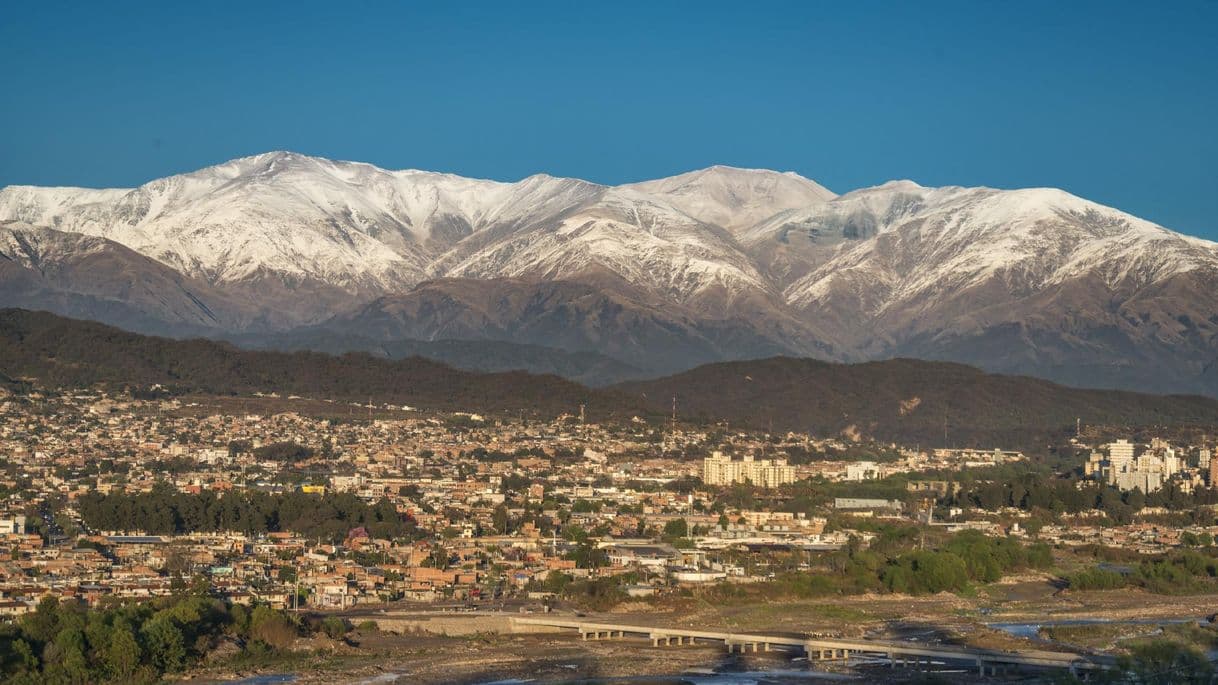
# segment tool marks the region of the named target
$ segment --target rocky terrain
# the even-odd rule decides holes
[[[227,337],[251,346],[296,349],[324,340],[325,351],[362,350],[393,357],[393,349],[426,350],[418,342],[485,340],[595,356],[596,362],[540,364],[523,350],[516,366],[602,382],[683,370],[706,362],[785,355],[858,362],[900,356],[965,362],[995,372],[1031,374],[1075,385],[1218,395],[1218,247],[1055,189],[928,188],[903,180],[839,195],[791,172],[714,167],[664,179],[617,186],[539,175],[508,183],[273,152],[118,190],[11,186],[0,190],[0,305],[43,309],[158,334]]]

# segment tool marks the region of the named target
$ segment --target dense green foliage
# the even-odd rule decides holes
[[[315,453],[312,448],[288,441],[269,444],[253,449],[252,453],[259,461],[299,462],[313,457]]]
[[[1144,560],[1127,573],[1099,567],[1085,569],[1067,576],[1069,587],[1079,590],[1103,590],[1127,587],[1139,587],[1158,594],[1184,594],[1205,590],[1212,590],[1218,575],[1218,559],[1192,551],[1181,551],[1158,558]]]
[[[244,650],[263,653],[288,648],[306,627],[296,616],[264,606],[253,607],[231,606],[200,593],[137,603],[116,604],[88,611],[81,604],[48,598],[16,623],[0,628],[0,668],[9,683],[142,683],[159,681],[163,675],[177,673],[199,661],[223,640],[232,640],[244,645]]]
[[[1092,481],[1080,481],[1075,478],[1050,476],[1038,473],[1026,473],[1007,478],[974,483],[958,492],[953,503],[965,506],[973,506],[992,511],[1004,507],[1013,507],[1028,511],[1039,509],[1053,514],[1076,513],[1093,509],[1103,511],[1112,522],[1124,524],[1130,522],[1137,511],[1147,506],[1179,511],[1218,503],[1218,488],[1196,488],[1187,493],[1173,483],[1147,495],[1138,490],[1122,491],[1112,486]]]
[[[1147,644],[1134,646],[1129,655],[1122,658],[1119,665],[1123,681],[1147,685],[1180,685],[1213,683],[1214,668],[1205,655],[1196,648],[1167,640],[1158,640]]]
[[[332,494],[320,495],[297,492],[273,494],[250,490],[217,495],[208,489],[198,494],[181,493],[166,485],[159,485],[149,492],[137,494],[115,493],[105,495],[90,493],[79,498],[78,508],[85,524],[94,531],[143,531],[149,534],[179,534],[196,532],[237,531],[250,534],[285,531],[336,542],[341,541],[352,528],[364,526],[373,537],[391,538],[407,536],[414,530],[411,523],[400,515],[393,504],[385,499],[371,506],[352,494]]]
[[[1026,546],[1012,538],[990,537],[976,531],[966,531],[952,536],[933,548],[920,549],[920,531],[915,527],[881,526],[870,546],[866,550],[856,538],[844,549],[823,555],[811,571],[787,570],[780,573],[770,582],[750,584],[721,584],[706,591],[722,599],[762,601],[788,597],[813,598],[884,591],[918,595],[930,593],[965,591],[972,582],[990,583],[1007,574],[1030,568],[1045,569],[1052,565],[1051,549],[1041,542]]]
[[[1043,542],[1026,547],[1018,541],[1010,538],[989,537],[976,531],[965,531],[954,536],[940,550],[917,550],[894,557],[881,571],[880,575],[885,587],[891,591],[909,594],[922,594],[944,592],[961,592],[972,581],[987,583],[998,580],[1008,573],[1028,568],[1046,568],[1052,565],[1052,554]]]

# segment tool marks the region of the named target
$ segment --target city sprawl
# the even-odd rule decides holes
[[[451,413],[268,396],[252,398],[160,398],[155,388],[140,393],[32,393],[0,402],[0,539],[9,551],[0,566],[0,613],[11,616],[29,613],[48,596],[95,605],[116,599],[168,596],[193,583],[232,603],[298,610],[345,610],[400,601],[547,611],[556,600],[599,584],[619,597],[651,601],[700,587],[770,583],[787,571],[819,569],[822,555],[865,547],[885,530],[915,525],[944,534],[974,531],[1035,547],[1112,546],[1150,555],[1211,544],[1214,534],[1211,445],[1071,439],[1065,447],[1086,461],[1075,473],[1038,474],[1021,453],[992,446],[964,449],[887,444],[797,433],[777,435],[663,417],[600,425],[583,419],[579,408],[557,419]],[[898,590],[902,582],[880,573],[879,580]]]

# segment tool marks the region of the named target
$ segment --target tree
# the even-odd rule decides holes
[[[959,556],[949,552],[915,551],[901,556],[883,570],[882,578],[890,591],[912,594],[932,594],[945,591],[959,591],[967,588],[969,576],[965,563]]]
[[[12,644],[12,649],[16,657],[17,665],[17,670],[20,672],[37,673],[40,664],[39,660],[30,644],[24,639],[18,638]]]
[[[156,618],[147,622],[141,629],[141,633],[150,662],[158,670],[162,672],[176,672],[184,666],[186,657],[185,641],[181,631],[169,618]]]
[[[342,618],[335,616],[329,616],[321,621],[321,627],[324,633],[332,639],[338,640],[345,636],[349,629],[346,623]]]
[[[577,567],[585,569],[593,569],[608,565],[608,556],[606,551],[595,547],[588,543],[581,543],[567,554],[568,559],[575,561]]]
[[[52,643],[44,649],[44,658],[47,662],[44,671],[52,676],[47,680],[55,681],[59,680],[69,683],[84,685],[90,681],[88,663],[85,655],[86,643],[83,631],[76,627],[65,627],[56,636]]]
[[[140,647],[129,627],[125,625],[116,625],[111,634],[110,639],[105,651],[105,665],[110,676],[116,680],[123,681],[128,681],[135,672],[139,665],[141,656]]]
[[[58,632],[60,627],[60,621],[59,612],[60,608],[58,598],[48,595],[41,600],[33,613],[25,617],[22,621],[22,630],[34,641],[38,643],[46,643],[51,641]]]
[[[592,513],[599,512],[602,506],[599,501],[591,501],[583,499],[580,499],[575,501],[570,510],[575,513]]]
[[[679,518],[668,521],[665,525],[664,530],[664,536],[669,539],[683,538],[688,536],[688,525],[684,518]]]
[[[1132,647],[1130,656],[1122,658],[1118,666],[1124,673],[1132,676],[1132,682],[1147,685],[1170,685],[1192,683],[1211,683],[1215,671],[1203,654],[1194,649],[1167,640],[1158,640],[1147,644]]]
[[[492,516],[492,521],[496,532],[500,534],[506,534],[510,531],[511,521],[507,508],[504,504],[500,504],[494,508]]]
[[[291,646],[297,635],[297,629],[282,613],[265,606],[257,606],[251,614],[249,632],[252,639],[258,640],[275,649],[284,649]]]

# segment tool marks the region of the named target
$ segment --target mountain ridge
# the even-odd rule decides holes
[[[244,395],[273,392],[334,401],[391,403],[424,409],[551,417],[575,414],[583,404],[591,421],[626,421],[641,415],[658,427],[669,420],[672,397],[677,399],[679,420],[705,423],[728,420],[731,426],[773,431],[799,431],[821,436],[854,436],[926,446],[943,446],[944,417],[949,421],[949,446],[1041,450],[1066,439],[1077,418],[1088,424],[1140,427],[1218,424],[1218,400],[1194,396],[1165,396],[1068,388],[1041,379],[990,374],[962,364],[902,359],[850,364],[784,357],[709,364],[673,376],[592,389],[550,374],[467,372],[420,358],[388,360],[365,354],[330,355],[313,352],[246,351],[228,343],[202,339],[178,340],[130,333],[106,325],[17,309],[0,309],[0,376],[11,387],[146,389],[158,384],[177,394]]]
[[[1208,369],[1218,353],[1218,246],[1055,189],[931,188],[901,180],[838,195],[797,173],[715,166],[656,180],[609,186],[540,174],[512,183],[274,152],[234,160],[126,190],[50,189],[13,185],[0,191],[0,303],[45,307],[172,335],[288,334],[330,328],[388,342],[405,330],[409,339],[482,339],[605,354],[635,368],[663,374],[711,361],[788,354],[848,362],[904,356],[963,359],[984,368],[1117,387],[1218,394],[1218,379]],[[110,283],[72,267],[88,257],[65,249],[34,266],[21,243],[40,231],[68,246],[66,235],[97,239],[131,277]],[[139,281],[175,283],[182,300],[173,306],[130,287]],[[512,322],[485,308],[489,301],[501,302],[533,325]],[[585,288],[553,283],[587,286],[603,293],[594,307]]]

